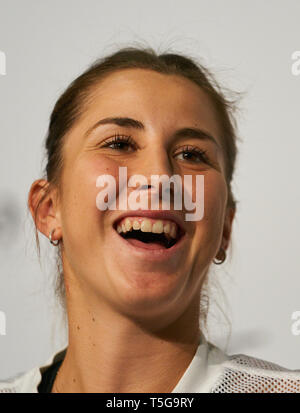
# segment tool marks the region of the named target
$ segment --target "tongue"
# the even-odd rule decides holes
[[[130,239],[125,239],[134,246],[141,248],[150,249],[154,250],[155,249],[165,249],[165,247],[161,244],[158,242],[152,242],[146,243],[139,240],[132,238],[128,238]]]

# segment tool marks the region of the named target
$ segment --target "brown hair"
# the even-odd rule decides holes
[[[49,184],[45,189],[45,193],[39,203],[40,204],[52,186],[59,188],[61,172],[63,165],[62,151],[66,134],[83,113],[91,92],[95,85],[112,73],[123,69],[134,68],[148,69],[167,75],[178,75],[188,79],[198,85],[212,99],[219,121],[222,132],[221,141],[224,150],[226,170],[226,179],[228,187],[228,205],[234,208],[236,203],[232,194],[231,185],[234,171],[237,152],[236,141],[236,123],[233,115],[236,108],[236,101],[225,97],[225,94],[209,70],[195,60],[180,54],[168,53],[158,55],[151,47],[127,47],[96,61],[82,74],[73,81],[59,98],[55,105],[50,118],[50,122],[45,144],[47,160],[45,171],[45,178]],[[59,275],[56,289],[60,297],[64,302],[64,289],[63,274],[61,268],[61,261],[60,250],[59,248],[57,264]],[[37,227],[36,236],[39,256],[40,254]],[[38,205],[35,212],[35,218],[38,210]]]

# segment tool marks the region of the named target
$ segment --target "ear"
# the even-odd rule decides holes
[[[232,231],[232,226],[236,211],[236,207],[228,206],[226,210],[226,213],[224,222],[222,238],[221,247],[226,251],[229,245]]]
[[[52,240],[59,240],[62,236],[60,213],[59,208],[57,192],[57,188],[51,186],[48,180],[40,179],[33,182],[30,189],[28,197],[28,206],[36,226],[38,230],[48,238],[51,231],[55,229],[52,236]]]

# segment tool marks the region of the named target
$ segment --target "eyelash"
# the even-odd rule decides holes
[[[113,144],[124,143],[133,146],[136,150],[137,146],[136,144],[130,135],[129,136],[125,135],[115,134],[110,140],[106,141],[106,143],[101,147],[108,147]],[[201,150],[197,147],[187,145],[182,148],[181,152],[174,154],[177,155],[180,153],[190,153],[201,157],[201,160],[207,163],[209,163],[209,161],[207,155],[207,151],[203,150]]]
[[[131,136],[127,136],[123,135],[115,134],[112,139],[111,139],[105,143],[102,147],[107,147],[112,144],[123,143],[130,145],[132,145],[136,150],[137,146]]]
[[[186,145],[179,153],[175,154],[176,155],[186,153],[190,153],[197,156],[201,157],[201,160],[208,164],[209,161],[207,155],[207,151],[203,150],[200,150],[198,147]]]

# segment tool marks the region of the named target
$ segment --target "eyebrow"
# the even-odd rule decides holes
[[[133,128],[141,130],[145,130],[145,127],[143,123],[137,120],[127,117],[107,117],[99,121],[88,130],[86,134],[87,135],[93,130],[99,126],[109,124],[114,124],[121,127],[126,127]],[[212,135],[205,131],[201,129],[192,127],[186,127],[177,130],[174,134],[175,138],[190,137],[199,139],[204,140],[208,140],[212,142],[219,147],[220,146],[216,139]]]

